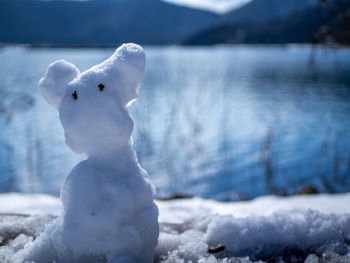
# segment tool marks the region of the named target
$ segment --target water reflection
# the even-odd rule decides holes
[[[233,47],[197,48],[146,48],[147,58],[147,69],[138,100],[130,109],[136,125],[134,133],[135,147],[142,164],[148,171],[157,186],[159,195],[181,194],[198,195],[225,200],[248,198],[267,193],[286,194],[294,193],[311,183],[319,191],[336,192],[350,190],[350,139],[348,118],[350,111],[350,50],[320,50],[314,54],[314,63],[310,64],[310,47],[250,47],[238,46]],[[113,50],[85,49],[1,49],[0,60],[7,62],[0,65],[0,85],[15,94],[27,94],[33,103],[18,102],[11,116],[11,122],[7,123],[7,114],[1,114],[1,173],[0,186],[2,190],[39,191],[57,194],[60,183],[77,161],[84,157],[74,155],[64,144],[63,133],[59,123],[57,113],[44,102],[35,86],[49,63],[56,59],[64,58],[84,70],[108,57]],[[0,104],[8,112],[8,104]]]

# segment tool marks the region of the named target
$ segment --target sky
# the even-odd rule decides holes
[[[234,8],[251,1],[252,0],[164,0],[164,1],[187,6],[204,9],[212,11],[219,13],[223,13],[233,9]]]

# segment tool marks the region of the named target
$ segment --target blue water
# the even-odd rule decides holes
[[[225,47],[191,48],[173,47],[146,47],[147,69],[141,88],[139,100],[131,106],[130,112],[135,121],[134,145],[142,166],[146,168],[157,188],[157,194],[162,197],[177,194],[196,195],[224,200],[246,199],[265,194],[292,194],[311,184],[322,192],[339,192],[350,191],[350,49],[323,49],[313,50],[308,46],[271,47],[229,46]],[[37,49],[8,47],[0,49],[0,191],[43,192],[58,195],[60,185],[73,166],[84,157],[74,154],[65,144],[57,112],[46,103],[39,92],[36,85],[49,63],[62,58],[75,64],[83,71],[112,55],[113,49]]]

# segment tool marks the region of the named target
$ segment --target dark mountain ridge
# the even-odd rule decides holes
[[[121,0],[117,1],[107,0],[75,1],[62,1],[16,0],[1,0],[0,5],[0,42],[7,43],[26,43],[36,45],[42,45],[95,46],[107,46],[125,42],[136,42],[144,44],[172,44],[210,25],[217,19],[217,15],[209,12],[173,5],[157,0]]]
[[[245,6],[227,14],[213,25],[193,35],[184,41],[183,44],[188,45],[203,45],[226,44],[240,43],[255,44],[274,44],[297,43],[310,43],[333,42],[348,45],[350,44],[350,1],[335,0],[329,1],[323,5],[318,1],[308,0],[299,5],[293,5],[293,3],[297,4],[299,0],[254,0]],[[262,7],[263,2],[267,5]],[[252,19],[247,19],[247,17],[252,17]],[[280,11],[272,12],[277,9]]]
[[[240,24],[244,23],[255,24],[259,24],[266,23],[282,19],[294,14],[297,14],[304,11],[305,9],[316,6],[320,0],[254,0],[239,8],[231,11],[225,14],[220,21],[223,23]]]
[[[208,45],[226,43],[248,43],[252,44],[265,43],[310,43],[319,39],[325,40],[329,34],[338,43],[350,43],[350,0],[254,0],[239,8],[225,14],[219,15],[206,11],[171,4],[158,0],[102,0],[74,1],[54,0],[50,1],[38,0],[0,0],[0,43],[21,43],[42,46],[114,46],[124,42],[136,42],[141,44],[152,45],[182,44],[189,45]]]

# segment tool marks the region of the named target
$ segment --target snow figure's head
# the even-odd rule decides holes
[[[46,100],[58,110],[60,115],[60,119],[65,132],[66,142],[72,150],[78,153],[86,153],[87,155],[102,154],[121,150],[128,143],[133,127],[133,122],[128,113],[125,107],[138,97],[138,87],[144,73],[145,67],[145,55],[142,47],[134,44],[124,44],[118,48],[112,56],[100,64],[93,67],[81,73],[76,66],[63,60],[56,61],[49,66],[45,76],[39,81],[39,86]]]

